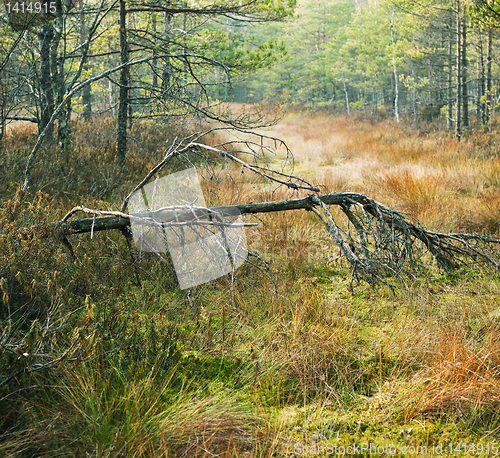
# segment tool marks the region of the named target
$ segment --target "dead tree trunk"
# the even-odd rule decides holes
[[[418,251],[424,250],[431,254],[440,266],[449,272],[469,262],[490,264],[496,268],[500,268],[500,252],[491,246],[500,245],[500,238],[490,237],[473,234],[447,234],[428,231],[415,220],[406,214],[396,211],[362,194],[345,192],[320,195],[312,195],[299,199],[257,203],[249,203],[223,207],[225,211],[238,211],[243,215],[297,210],[301,209],[315,212],[324,224],[341,252],[352,265],[354,277],[364,280],[371,284],[382,282],[392,286],[388,279],[414,278],[414,269],[420,265]],[[46,237],[56,233],[70,246],[67,236],[71,235],[117,229],[129,234],[131,221],[129,215],[121,212],[108,212],[76,207],[67,216],[79,211],[93,213],[95,217],[69,221],[64,219],[47,226],[33,226],[18,230],[18,237],[25,239],[36,237]],[[179,224],[179,221],[192,220],[193,208],[186,208],[185,212],[173,211],[166,208],[160,210],[147,212],[147,218],[161,222],[162,227]],[[334,219],[329,209],[331,205],[339,206],[353,229],[353,233],[345,232]],[[216,212],[218,207],[210,209]]]
[[[125,213],[129,201],[136,192],[141,192],[154,176],[158,177],[172,159],[186,154],[198,156],[202,162],[215,164],[221,158],[233,162],[239,170],[243,168],[279,186],[285,186],[295,192],[304,191],[311,193],[306,197],[271,202],[249,203],[209,209],[215,212],[238,212],[243,215],[297,210],[301,209],[314,212],[325,225],[334,242],[352,267],[352,279],[360,279],[372,284],[381,282],[393,287],[414,279],[422,267],[425,252],[430,254],[447,273],[467,263],[482,263],[500,267],[500,238],[489,237],[473,234],[444,234],[426,230],[411,216],[392,209],[360,193],[339,192],[319,195],[319,188],[298,177],[269,168],[267,156],[272,150],[263,144],[264,136],[255,133],[261,143],[247,141],[210,146],[200,143],[200,139],[214,130],[210,130],[173,143],[164,157],[128,195],[119,211],[104,211],[75,206],[62,220],[45,226],[34,226],[21,229],[12,234],[18,238],[45,237],[54,233],[61,237],[74,255],[67,237],[70,235],[116,229],[122,230],[130,243],[130,226],[133,219],[139,219],[141,224],[149,225],[161,231],[168,226],[205,224],[198,215],[207,214],[207,209],[196,207],[192,204],[156,209],[143,209],[131,215]],[[234,147],[242,147],[242,143],[248,149],[239,153],[252,156],[252,163],[243,161],[234,151]],[[330,210],[331,205],[336,205],[344,216],[339,223]],[[70,217],[77,212],[84,212],[94,217],[70,221]],[[271,138],[277,144],[281,142],[277,139]],[[282,146],[291,154],[282,141]]]

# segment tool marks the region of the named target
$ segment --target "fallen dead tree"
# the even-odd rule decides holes
[[[361,277],[371,283],[380,281],[389,276],[410,276],[416,261],[415,253],[423,248],[431,254],[442,268],[449,272],[467,263],[477,263],[490,264],[496,268],[500,267],[500,254],[495,245],[500,246],[500,238],[490,237],[474,234],[452,233],[448,234],[428,231],[410,216],[387,207],[362,194],[356,193],[333,193],[322,195],[312,195],[298,199],[268,202],[241,204],[227,207],[236,209],[243,215],[298,210],[314,211],[323,222],[326,228],[343,254],[353,267],[353,275]],[[94,214],[94,217],[75,220],[64,220],[53,223],[49,226],[35,226],[19,229],[19,235],[23,238],[56,234],[65,237],[72,235],[110,230],[128,231],[130,227],[130,218],[126,213],[95,210],[76,206],[72,214],[79,211]],[[329,206],[339,206],[352,225],[353,231],[347,232],[341,229],[332,216]],[[169,220],[162,223],[166,228],[169,224]]]
[[[268,202],[246,203],[224,207],[238,211],[243,215],[299,210],[312,211],[318,216],[342,254],[352,266],[352,280],[360,279],[372,284],[382,282],[392,284],[394,280],[414,279],[426,254],[432,256],[440,267],[449,273],[466,264],[490,265],[497,269],[500,267],[500,238],[474,234],[433,232],[426,229],[412,216],[388,207],[360,193],[345,192],[321,193],[319,188],[295,176],[291,172],[277,171],[270,167],[265,155],[272,150],[261,143],[244,140],[209,146],[200,143],[200,138],[208,133],[201,133],[172,144],[161,161],[130,193],[124,201],[120,211],[104,211],[81,207],[75,207],[61,220],[46,226],[33,226],[20,229],[17,235],[25,239],[35,236],[43,237],[56,233],[72,251],[68,236],[107,230],[121,230],[131,244],[131,215],[125,212],[131,196],[160,174],[171,161],[184,155],[192,154],[201,159],[206,170],[210,170],[210,179],[217,181],[216,166],[217,161],[228,160],[279,186],[285,186],[295,192],[309,192],[305,197]],[[167,227],[179,221],[179,212],[189,213],[193,209],[178,210],[173,217],[162,215],[161,226]],[[332,206],[338,206],[348,225],[337,222],[331,211]],[[74,220],[71,216],[82,212],[93,217]],[[241,160],[241,155],[251,155],[252,162]],[[243,149],[234,152],[235,145],[243,145]],[[149,216],[155,218],[156,211],[150,211]],[[241,133],[252,135],[256,134],[235,129]],[[285,145],[277,139],[271,139],[275,142]],[[290,161],[289,152],[286,148],[288,162]]]

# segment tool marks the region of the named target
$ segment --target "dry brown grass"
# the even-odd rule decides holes
[[[395,403],[400,405],[406,422],[417,416],[431,418],[451,412],[459,418],[465,418],[470,411],[478,412],[483,409],[491,414],[497,411],[500,404],[500,369],[498,357],[498,337],[490,335],[488,339],[491,351],[477,349],[477,342],[458,329],[444,329],[441,340],[434,355],[434,361],[425,369],[414,375],[413,379]]]
[[[374,124],[362,118],[334,117],[321,113],[304,115],[295,113],[285,117],[284,121],[268,133],[284,139],[294,154],[297,174],[306,175],[309,180],[326,186],[329,191],[351,191],[362,192],[399,210],[410,213],[432,228],[445,231],[462,231],[496,233],[498,229],[500,202],[498,195],[500,168],[500,158],[495,147],[490,145],[492,139],[496,134],[474,134],[461,142],[440,133],[422,135],[387,120]]]
[[[494,412],[500,400],[500,344],[496,322],[491,322],[490,315],[499,306],[496,287],[487,278],[473,278],[460,285],[434,286],[412,289],[410,298],[403,299],[385,319],[370,318],[380,326],[377,331],[361,331],[372,351],[375,367],[355,372],[351,358],[354,352],[348,341],[350,333],[360,337],[358,325],[349,325],[349,314],[338,317],[327,299],[318,297],[314,288],[303,294],[303,283],[290,290],[297,311],[289,323],[287,346],[283,341],[281,327],[269,332],[276,337],[266,348],[268,358],[281,358],[284,370],[291,370],[304,391],[323,386],[325,395],[335,400],[343,390],[352,392],[354,385],[365,377],[373,383],[380,369],[379,387],[390,381],[390,389],[380,391],[383,407],[378,410],[386,418],[400,418],[405,422],[417,418],[436,418],[453,414],[471,423],[480,410],[494,424]],[[473,135],[460,143],[441,134],[421,135],[386,121],[374,125],[364,120],[327,116],[323,113],[310,115],[290,114],[281,124],[265,133],[284,139],[294,154],[296,173],[314,183],[326,185],[329,191],[355,191],[362,192],[396,209],[410,213],[431,229],[452,232],[473,232],[498,234],[500,221],[500,159],[497,152],[489,147],[484,134]],[[277,253],[293,245],[295,266],[305,263],[302,251],[313,252],[312,237],[319,242],[322,230],[305,212],[286,215],[270,215],[265,218],[266,230],[254,230],[253,246],[265,253],[267,249]],[[262,186],[250,186],[242,197],[253,200],[278,198]],[[339,384],[332,388],[331,367],[326,361],[334,355],[346,370],[345,377],[337,374],[332,378]],[[309,323],[297,339],[296,326],[303,322]],[[289,263],[286,267],[289,275],[293,270]],[[470,326],[480,326],[469,333]],[[344,336],[337,340],[337,331]]]

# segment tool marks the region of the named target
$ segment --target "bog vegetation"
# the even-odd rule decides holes
[[[305,2],[297,6],[295,1],[149,2],[56,1],[48,14],[15,10],[12,1],[0,17],[0,455],[10,457],[114,457],[206,456],[267,457],[317,451],[314,447],[358,445],[430,447],[440,444],[454,456],[457,443],[477,444],[467,452],[479,455],[500,450],[500,303],[498,265],[500,226],[500,170],[496,53],[498,10],[496,3],[434,2]],[[297,210],[244,217],[255,225],[246,229],[250,259],[232,275],[181,291],[170,258],[140,251],[117,229],[68,236],[58,229],[38,231],[61,219],[76,205],[103,211],[120,210],[125,197],[172,148],[192,133],[212,128],[201,140],[208,145],[222,145],[239,158],[248,158],[252,127],[263,140],[257,155],[265,171],[285,172],[322,187],[320,191],[362,193],[450,241],[471,233],[488,241],[488,252],[471,240],[468,249],[478,261],[446,269],[422,242],[414,270],[398,262],[414,250],[403,242],[387,248],[381,238],[369,242],[401,269],[393,282],[388,268],[377,282],[357,273],[344,254],[364,255],[355,235],[376,233],[372,218],[350,219],[350,205],[330,209],[345,242],[343,250],[329,235],[316,211]],[[162,173],[197,167],[208,206],[291,199],[308,196],[307,190],[277,184],[217,154],[200,155],[195,148],[175,158]],[[402,226],[387,212],[378,218],[393,237]],[[220,122],[233,126],[234,130],[213,129]],[[352,221],[367,223],[363,233]]]
[[[268,272],[249,265],[238,269],[234,285],[226,277],[184,292],[179,290],[173,268],[146,252],[132,260],[124,238],[117,230],[71,237],[76,260],[58,237],[20,241],[14,237],[15,228],[59,219],[76,202],[95,208],[116,209],[125,195],[158,160],[159,144],[151,143],[138,160],[117,166],[106,121],[76,124],[73,162],[69,167],[55,157],[40,173],[46,177],[44,190],[28,193],[19,206],[6,198],[15,194],[27,148],[35,141],[30,127],[19,128],[7,140],[8,151],[2,171],[2,284],[1,435],[0,449],[5,456],[269,456],[293,451],[294,445],[362,443],[408,445],[466,442],[496,442],[500,395],[499,284],[497,271],[466,268],[451,277],[429,262],[424,273],[402,290],[359,284],[353,294],[350,289],[351,267],[334,246],[328,246],[327,233],[311,212],[300,211],[265,215],[258,227],[246,229],[250,250],[270,262]],[[363,191],[419,218],[427,227],[445,232],[452,229],[498,234],[500,161],[492,144],[495,135],[479,134],[461,142],[435,134],[423,135],[387,120],[378,122],[324,113],[308,114],[291,111],[272,133],[287,138],[296,155],[296,173],[333,190]],[[238,172],[239,180],[221,182],[211,204],[271,200],[284,194],[259,179]],[[163,143],[143,126],[135,134]]]

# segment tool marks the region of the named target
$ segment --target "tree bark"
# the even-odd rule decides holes
[[[462,125],[461,115],[462,95],[462,75],[461,44],[461,35],[460,4],[460,0],[457,0],[456,5],[457,5],[456,18],[456,76],[457,80],[456,85],[456,109],[455,130],[455,134],[456,138],[460,139],[461,135]]]
[[[492,88],[492,30],[490,27],[488,30],[487,48],[486,65],[486,96],[485,119],[485,123],[489,123],[491,114],[492,96],[491,92]]]
[[[53,230],[61,231],[68,235],[102,231],[106,230],[125,229],[130,225],[130,218],[123,216],[103,216],[101,217],[80,219],[63,222],[56,222],[52,223],[48,226],[33,226],[20,229],[19,233],[22,238],[28,238],[35,234],[42,236],[46,236]],[[237,210],[243,215],[250,214],[265,213],[303,209],[310,210],[314,205],[310,197],[304,197],[306,198],[270,202],[256,203],[251,203],[222,207]],[[328,205],[340,205],[348,201],[355,202],[363,202],[369,199],[362,194],[354,193],[333,193],[324,195],[318,197],[322,202]],[[170,219],[173,222],[182,219],[182,213],[178,213]],[[186,219],[192,215],[191,209],[185,212]],[[170,220],[162,215],[162,222],[168,223]],[[217,207],[213,207],[212,210],[217,210]],[[154,212],[149,213],[154,217]]]
[[[463,126],[466,130],[469,126],[469,120],[468,97],[468,87],[467,80],[468,76],[467,67],[467,16],[464,11],[462,22],[462,87],[462,95],[463,117]]]
[[[155,44],[153,47],[152,76],[152,88],[154,92],[157,89],[158,85],[158,81],[157,72],[158,66],[157,49]],[[157,26],[157,18],[156,13],[152,13],[152,26],[153,34],[156,38]]]
[[[2,75],[0,72],[0,156],[3,152],[3,139],[5,134],[6,120],[7,116],[6,115],[6,90],[4,89],[4,85],[2,79]]]
[[[90,83],[83,89],[82,94],[82,102],[84,107],[83,111],[84,121],[90,121],[92,114],[92,91]],[[85,22],[85,15],[83,11],[84,5],[83,0],[80,0],[80,4],[79,7],[81,12],[79,19],[80,45],[82,45],[87,41],[88,37],[88,30],[87,26]],[[83,70],[86,75],[89,69],[88,58],[84,57]]]
[[[477,88],[476,111],[476,125],[481,126],[483,122],[483,108],[484,104],[482,99],[484,94],[484,69],[483,54],[482,37],[481,30],[477,27]]]
[[[3,119],[9,120],[26,121],[34,123],[37,123],[38,121],[39,120],[35,117],[29,116],[21,116],[15,115],[17,116],[5,116],[5,118]]]
[[[452,82],[453,54],[453,31],[452,33],[453,24],[452,26],[453,20],[451,13],[450,15],[448,30],[449,34],[448,61],[448,71],[447,86],[448,96],[447,119],[447,131],[450,132],[452,128],[453,112]]]
[[[418,118],[417,115],[417,100],[416,79],[416,75],[414,66],[412,66],[413,86],[412,90],[413,106],[413,108],[414,128],[417,129]]]
[[[56,101],[56,105],[60,105],[65,96],[66,90],[64,64],[65,57],[64,54],[59,54],[58,50],[62,35],[64,24],[64,16],[63,5],[61,0],[55,0],[56,12],[56,16],[54,20],[54,36],[51,45],[51,67],[52,79]],[[57,130],[58,138],[62,151],[68,160],[70,152],[70,144],[69,139],[71,131],[70,119],[71,117],[71,98],[69,98],[58,116],[58,126]]]
[[[127,127],[128,109],[129,77],[129,68],[126,66],[120,70],[120,79],[118,120],[117,125],[117,162],[122,163],[126,157],[127,149]],[[120,50],[120,63],[123,64],[129,61],[126,25],[126,5],[124,0],[120,0],[119,26]]]
[[[171,77],[171,72],[172,72],[170,60],[168,56],[164,58],[164,62],[162,76],[162,92],[165,96],[170,91]],[[169,49],[171,38],[171,28],[172,14],[168,12],[164,12],[164,28],[163,32],[164,38],[164,47],[165,45],[164,53],[167,54],[169,53]],[[170,3],[168,1],[168,6]]]
[[[397,123],[399,123],[398,100],[399,100],[398,79],[395,58],[396,50],[395,45],[394,30],[393,32],[394,24],[394,6],[392,10],[391,23],[391,33],[392,49],[393,53],[392,57],[392,61],[394,80],[395,87],[394,108],[394,113]]]
[[[54,34],[53,25],[49,23],[44,24],[39,33],[40,47],[40,95],[41,115],[39,127],[39,134],[41,134],[49,122],[54,111],[54,97],[51,73],[50,56],[51,44]],[[53,142],[53,130],[51,127],[46,134],[46,138],[49,142]]]
[[[437,94],[437,104],[440,110],[445,104],[445,50],[446,44],[445,33],[445,29],[444,24],[440,30],[440,48],[438,64],[438,68],[437,83],[438,87]]]
[[[237,210],[242,214],[264,213],[303,209],[314,212],[325,224],[341,252],[352,265],[354,274],[371,283],[385,282],[383,277],[387,274],[398,277],[409,273],[408,268],[401,268],[408,262],[410,267],[414,265],[412,252],[414,239],[418,239],[445,271],[451,271],[467,260],[474,262],[485,262],[500,269],[500,253],[484,245],[491,244],[500,245],[500,238],[471,234],[446,234],[427,231],[415,220],[389,208],[362,194],[345,192],[328,194],[319,196],[313,195],[299,199],[238,205],[212,208],[211,210],[232,214]],[[74,256],[67,235],[118,229],[130,239],[129,225],[130,221],[128,215],[118,212],[109,212],[115,214],[107,216],[68,221],[61,221],[44,226],[33,226],[18,230],[18,238],[47,237],[54,233],[61,237]],[[167,213],[168,209],[145,212],[143,216],[160,221],[164,225],[195,224],[197,218],[207,215],[207,209],[190,209],[183,211],[179,209]],[[357,236],[357,240],[342,231],[335,221],[328,205],[338,205],[355,229]],[[72,211],[79,210],[97,214],[106,213],[78,207]],[[381,259],[388,259],[380,264],[377,252],[380,248],[384,252]],[[392,234],[390,244],[386,239],[383,244],[380,237],[386,237],[388,233]],[[384,226],[382,230],[374,228],[380,225]],[[322,214],[317,208],[324,210]],[[409,277],[414,279],[413,273]]]
[[[350,107],[348,93],[346,86],[344,74],[344,71],[342,71],[342,77],[344,93],[345,94],[346,106],[347,113],[350,114]]]

